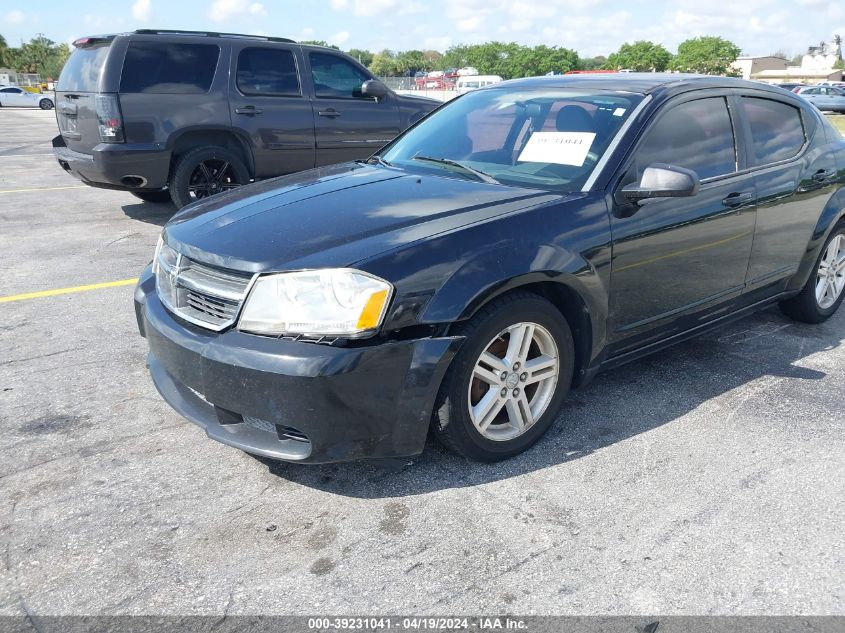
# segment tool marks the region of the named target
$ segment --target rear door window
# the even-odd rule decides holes
[[[751,130],[754,157],[756,165],[768,164],[795,157],[801,150],[805,142],[805,133],[799,108],[777,101],[763,98],[741,97],[743,115],[748,119]]]
[[[670,109],[648,132],[636,155],[637,172],[640,177],[645,168],[654,163],[665,163],[695,171],[701,180],[729,174],[737,170],[735,139],[731,120],[725,99],[721,97],[712,97],[682,103]]]
[[[120,93],[199,94],[209,92],[219,57],[219,47],[211,44],[191,44],[136,41],[129,44],[123,67],[120,86]]]
[[[101,71],[112,42],[104,42],[75,49],[62,69],[56,87],[56,91],[89,92],[96,92]]]
[[[300,96],[301,92],[299,79],[294,55],[290,50],[254,47],[245,49],[238,56],[237,77],[237,87],[243,94],[252,95],[285,96]]]
[[[315,96],[323,98],[359,98],[363,97],[361,89],[363,83],[372,78],[347,60],[332,54],[322,53],[311,53],[309,57],[315,90]]]

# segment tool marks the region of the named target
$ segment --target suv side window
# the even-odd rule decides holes
[[[296,62],[292,51],[283,49],[254,47],[242,50],[238,57],[236,81],[238,89],[245,95],[289,96],[302,96]]]
[[[362,98],[361,85],[372,78],[346,60],[333,54],[312,52],[309,56],[316,97],[329,98]]]
[[[694,170],[701,180],[733,173],[737,170],[736,148],[733,128],[725,97],[710,97],[682,103],[668,110],[647,133],[644,140],[637,150],[635,161],[638,178],[649,164],[659,162]]]
[[[134,41],[129,44],[123,66],[120,87],[120,93],[134,93],[201,94],[209,91],[217,65],[219,54],[219,47],[215,45],[148,42],[144,41]]]
[[[779,101],[753,97],[741,97],[741,108],[750,126],[756,166],[793,158],[801,151],[806,139],[801,114],[798,108]]]

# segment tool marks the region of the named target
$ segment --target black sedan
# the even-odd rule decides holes
[[[845,279],[845,141],[813,106],[782,89],[734,79],[675,75],[604,75],[521,79],[472,92],[441,107],[368,160],[322,168],[257,184],[194,204],[176,215],[164,230],[152,264],[144,271],[135,294],[137,324],[149,343],[149,367],[157,389],[173,407],[219,441],[266,457],[301,462],[412,455],[421,452],[430,428],[451,448],[471,458],[492,461],[516,455],[536,442],[560,415],[567,393],[604,368],[618,365],[777,302],[790,317],[809,323],[823,322],[841,306]]]

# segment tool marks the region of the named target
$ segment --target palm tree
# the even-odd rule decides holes
[[[6,56],[8,48],[7,42],[4,37],[0,33],[0,68],[6,64]]]

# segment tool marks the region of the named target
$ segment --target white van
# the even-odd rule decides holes
[[[456,91],[459,93],[463,93],[489,85],[499,83],[503,81],[503,77],[496,75],[476,75],[472,76],[462,76],[458,78],[456,85]]]

